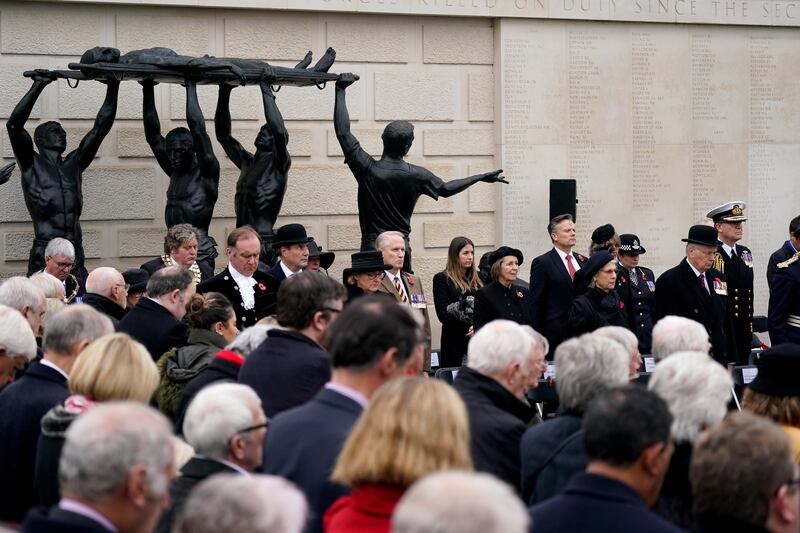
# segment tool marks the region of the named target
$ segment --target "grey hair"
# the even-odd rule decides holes
[[[168,266],[158,270],[149,277],[146,288],[146,293],[149,298],[158,298],[169,294],[175,290],[184,291],[188,288],[190,284],[194,283],[194,279],[192,273],[188,270],[180,267],[172,266]]]
[[[305,526],[308,507],[304,495],[294,484],[280,477],[256,474],[248,476],[232,474],[218,474],[202,482],[193,489],[176,521],[173,533],[217,533],[221,532],[266,533],[301,533]]]
[[[375,246],[377,250],[383,250],[384,247],[387,246],[389,241],[391,237],[398,237],[405,241],[405,237],[401,232],[397,231],[386,231],[378,235],[376,239]]]
[[[582,413],[595,396],[605,391],[628,383],[629,375],[630,354],[618,342],[589,333],[566,341],[559,345],[555,353],[555,361],[557,372],[556,388],[560,404],[565,411]]]
[[[86,280],[86,292],[97,294],[104,296],[109,297],[114,286],[125,282],[121,273],[113,267],[98,267],[90,272]]]
[[[34,311],[43,311],[46,304],[46,298],[44,292],[33,282],[29,279],[21,276],[15,276],[8,279],[0,285],[0,304],[8,306],[21,312],[24,307],[28,307]]]
[[[166,255],[170,255],[171,251],[180,247],[191,240],[196,240],[199,245],[200,235],[198,229],[189,224],[178,224],[168,228],[164,242],[164,252]]]
[[[42,290],[46,298],[64,299],[65,295],[65,288],[62,282],[54,276],[46,272],[42,271],[34,274],[29,278],[34,284]]]
[[[621,344],[630,354],[632,356],[638,353],[638,339],[633,332],[626,328],[618,326],[604,326],[592,332],[598,335],[615,341]]]
[[[74,346],[81,341],[86,341],[90,343],[105,335],[113,333],[114,329],[111,320],[88,305],[82,304],[73,304],[60,311],[47,321],[44,331],[42,346],[44,352],[66,355],[70,354]]]
[[[522,329],[530,336],[534,343],[539,345],[542,349],[545,354],[547,354],[549,350],[549,342],[546,337],[534,329],[530,326],[526,325],[522,325]]]
[[[169,476],[165,471],[173,462],[172,434],[169,422],[162,414],[140,403],[131,402],[106,402],[98,405],[76,419],[67,430],[59,466],[59,480],[62,491],[71,493],[90,502],[101,502],[109,500],[120,489],[126,486],[129,474],[134,467],[144,467],[150,498],[157,498],[164,494],[168,488]]]
[[[652,331],[652,355],[657,363],[674,353],[685,351],[692,351],[708,353],[711,346],[708,333],[703,325],[693,320],[683,317],[668,315],[657,322]]]
[[[183,433],[186,442],[192,446],[198,454],[214,458],[225,458],[228,452],[230,440],[236,433],[254,424],[255,420],[253,410],[261,406],[260,398],[249,386],[236,383],[221,383],[204,388],[198,393],[188,406],[184,420]]]
[[[36,356],[36,342],[35,337],[28,323],[22,315],[16,310],[4,305],[0,305],[0,337],[0,345],[5,349],[5,356],[11,357],[24,356],[29,361],[33,360]]]
[[[488,474],[459,471],[442,471],[425,476],[410,487],[399,502],[392,517],[392,533],[484,533],[488,532],[523,533],[528,531],[529,517],[525,507],[510,486]],[[443,499],[442,494],[448,495]]]
[[[721,422],[727,411],[727,405],[731,395],[732,380],[727,371],[707,354],[700,352],[679,352],[672,355],[657,365],[648,383],[648,389],[656,393],[665,400],[673,417],[671,432],[674,439],[678,442],[694,442],[702,430],[712,427]]]
[[[44,252],[44,256],[54,257],[58,255],[63,255],[66,259],[75,260],[75,249],[73,244],[69,240],[58,237],[49,241]]]
[[[507,320],[494,320],[484,326],[473,336],[468,345],[468,352],[466,366],[483,374],[490,375],[495,375],[502,372],[511,364],[518,363],[522,366],[526,365],[532,351],[534,342],[531,336],[517,323]]]
[[[273,325],[256,324],[245,329],[237,335],[235,339],[228,344],[225,348],[235,352],[245,358],[248,356],[251,351],[257,347],[266,339],[268,331],[277,327]]]

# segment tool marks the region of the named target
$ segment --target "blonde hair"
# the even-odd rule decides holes
[[[434,471],[451,469],[472,470],[472,462],[469,449],[470,437],[466,406],[452,387],[438,380],[415,377],[411,378],[398,378],[381,387],[357,422],[337,460],[331,479],[355,488],[370,483],[408,487],[418,479]]]
[[[101,337],[87,346],[78,357],[70,374],[69,387],[72,394],[80,394],[99,402],[114,400],[133,400],[145,403],[149,401],[159,382],[158,370],[149,353],[144,346],[121,332]]]

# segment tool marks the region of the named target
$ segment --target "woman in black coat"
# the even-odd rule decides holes
[[[615,290],[617,274],[617,267],[616,262],[612,254],[606,251],[597,251],[587,262],[582,269],[584,279],[588,281],[588,288],[586,292],[573,300],[568,319],[568,330],[571,336],[576,336],[593,331],[603,326],[614,326],[629,327],[619,297]]]
[[[493,251],[490,257],[492,282],[478,291],[475,296],[475,308],[473,324],[475,332],[487,323],[497,319],[506,319],[525,325],[531,325],[531,302],[530,291],[520,286],[514,285],[523,256],[521,251],[505,246]]]
[[[474,243],[466,237],[456,237],[451,241],[445,270],[436,274],[433,279],[433,294],[436,313],[442,327],[440,350],[440,367],[460,367],[467,352],[467,345],[473,333],[474,293],[483,286],[478,274],[474,259]]]

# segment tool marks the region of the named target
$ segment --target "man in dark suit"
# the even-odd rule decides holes
[[[309,252],[308,245],[313,239],[307,236],[305,227],[300,224],[286,224],[277,230],[275,234],[275,241],[272,245],[273,250],[277,251],[278,262],[266,272],[274,278],[279,285],[284,280],[305,269],[308,263]]]
[[[233,306],[237,319],[237,328],[241,331],[274,312],[277,295],[278,283],[273,277],[258,270],[259,258],[262,248],[261,239],[258,233],[248,225],[235,229],[228,235],[226,253],[229,265],[221,272],[212,278],[200,284],[197,289],[197,293],[218,292],[226,296]]]
[[[418,320],[407,307],[398,305],[390,299],[378,296],[366,296],[356,300],[343,311],[328,333],[333,369],[331,381],[308,403],[282,413],[273,419],[265,445],[263,469],[265,473],[278,475],[295,483],[304,493],[309,503],[310,519],[306,533],[322,533],[322,515],[332,503],[348,492],[346,487],[329,481],[333,466],[351,428],[375,391],[389,380],[402,375],[418,374],[422,371],[423,357],[423,335]]]
[[[126,314],[128,286],[122,274],[113,267],[99,267],[92,270],[86,280],[87,291],[84,296],[83,303],[90,306],[111,319],[113,325],[117,329],[120,319]]]
[[[22,525],[22,533],[69,533],[78,532],[95,533],[152,531],[159,516],[169,503],[168,486],[174,470],[173,439],[169,422],[158,412],[136,402],[111,402],[94,407],[76,419],[67,432],[60,463],[60,480],[62,497],[58,504],[47,510],[36,508],[29,513]]]
[[[140,268],[146,271],[152,276],[156,271],[168,266],[178,266],[188,270],[192,273],[194,283],[198,284],[213,277],[214,273],[209,261],[197,262],[199,235],[199,231],[189,224],[178,224],[168,228],[164,243],[164,255],[142,264]]]
[[[558,346],[566,337],[567,321],[570,307],[574,296],[574,277],[588,258],[572,251],[576,243],[575,225],[571,214],[564,214],[555,217],[550,222],[547,229],[554,246],[552,250],[533,259],[531,266],[530,285],[532,312],[532,327],[546,336],[549,342],[550,350],[548,357],[550,359]]]
[[[625,533],[631,531],[659,533],[677,533],[681,530],[649,510],[656,502],[675,447],[670,437],[671,415],[665,402],[656,394],[636,385],[628,385],[604,393],[592,402],[584,415],[583,426],[583,438],[588,460],[586,471],[573,477],[562,493],[531,508],[530,512],[534,530],[538,533],[570,533],[580,531],[591,531],[595,533]]]
[[[0,463],[0,521],[19,522],[36,501],[33,484],[37,444],[40,433],[40,422],[45,413],[65,400],[70,395],[66,383],[70,372],[79,354],[87,345],[103,335],[113,333],[113,327],[109,319],[88,306],[77,305],[68,307],[52,317],[48,322],[43,341],[44,356],[41,360],[32,362],[23,376],[0,392],[0,455],[3,459]]]
[[[771,255],[769,259],[766,273],[768,285],[771,289],[774,275],[777,269],[777,264],[787,260],[800,251],[800,214],[789,222],[789,238],[782,247],[777,250]]]
[[[652,345],[652,330],[654,325],[653,318],[655,314],[655,276],[652,270],[639,265],[640,255],[646,253],[645,249],[640,243],[638,236],[631,234],[621,234],[620,239],[620,248],[618,254],[618,273],[616,285],[616,290],[624,307],[623,311],[626,315],[628,328],[635,333],[639,342],[639,351],[643,354],[650,354]]]
[[[180,320],[186,315],[186,305],[196,289],[193,276],[189,271],[181,267],[173,266],[157,270],[148,280],[146,296],[120,320],[118,331],[129,334],[133,338],[143,344],[156,362],[167,350],[186,345],[188,338],[188,326]]]
[[[727,312],[727,291],[724,274],[712,268],[717,251],[717,232],[715,228],[703,225],[694,225],[689,230],[688,238],[681,240],[686,243],[686,258],[677,266],[663,273],[656,282],[656,290],[658,297],[656,301],[656,321],[668,315],[682,316],[696,321],[704,325],[711,339],[713,357],[721,364],[725,365],[729,362],[735,362],[735,358],[726,356],[726,339],[725,335],[726,323],[729,319]]]

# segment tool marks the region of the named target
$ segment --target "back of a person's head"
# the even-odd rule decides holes
[[[56,298],[60,299],[64,298],[65,289],[64,286],[60,280],[47,272],[42,271],[34,274],[28,279],[42,290],[46,298]]]
[[[245,358],[266,339],[269,330],[277,326],[259,324],[255,324],[245,329],[238,334],[235,339],[224,347],[228,350],[233,351]]]
[[[233,317],[234,311],[231,303],[224,294],[216,292],[209,292],[204,294],[194,294],[189,300],[186,305],[187,312],[185,317],[193,328],[208,330],[212,329],[213,325],[219,322],[226,323]]]
[[[69,385],[71,393],[83,395],[95,401],[101,402],[113,400],[130,400],[147,403],[158,385],[159,377],[157,366],[144,346],[124,333],[116,333],[111,335],[106,335],[88,345],[80,354],[70,372]]]
[[[112,267],[99,267],[92,270],[86,279],[85,285],[87,293],[92,293],[106,296],[110,294],[115,284],[124,283],[124,279],[119,271]]]
[[[689,351],[708,353],[710,346],[709,335],[704,326],[696,321],[683,317],[668,315],[657,322],[653,328],[651,350],[655,361],[659,362],[674,353]]]
[[[731,395],[732,380],[727,371],[707,354],[699,352],[680,352],[671,355],[657,365],[648,383],[648,389],[656,393],[666,401],[673,417],[672,436],[678,442],[693,442],[702,430],[716,425],[724,418]]]
[[[156,299],[167,295],[176,290],[183,292],[194,282],[193,274],[188,270],[180,267],[172,266],[168,266],[158,270],[149,277],[146,288],[146,293],[148,297]]]
[[[238,432],[254,424],[254,410],[260,407],[261,401],[257,394],[248,386],[236,383],[221,383],[202,388],[189,404],[184,418],[183,435],[187,443],[194,448],[197,454],[222,459],[228,451],[230,439]]]
[[[730,415],[717,426],[701,434],[694,446],[689,475],[692,489],[694,514],[712,523],[718,520],[736,520],[763,528],[766,524],[771,501],[781,486],[795,478],[795,468],[789,439],[780,427],[770,420],[748,412],[740,412]]]
[[[13,357],[24,356],[28,361],[33,360],[36,356],[36,340],[27,321],[16,309],[0,304],[0,346],[4,356]]]
[[[280,477],[256,474],[248,476],[229,474],[218,474],[203,481],[192,490],[177,518],[172,533],[301,533],[304,529],[308,507],[303,493],[290,482]]]
[[[109,402],[98,405],[78,417],[67,430],[59,464],[59,479],[62,495],[88,502],[105,502],[118,493],[126,491],[131,471],[136,467],[144,468],[149,498],[157,498],[167,490],[173,458],[172,434],[169,422],[163,415],[151,408],[136,402]]]
[[[526,365],[534,345],[533,338],[523,327],[516,323],[508,320],[494,320],[477,331],[468,344],[468,353],[466,366],[485,375],[495,375],[504,371],[510,364],[517,363],[522,367]]]
[[[281,282],[278,292],[276,314],[278,322],[281,326],[298,330],[303,329],[310,325],[316,312],[320,311],[328,314],[336,312],[330,310],[337,300],[344,300],[346,293],[344,286],[334,279],[320,272],[300,272]]]
[[[81,304],[73,304],[62,310],[49,319],[44,330],[42,347],[45,354],[50,353],[68,355],[76,344],[82,341],[90,343],[105,335],[113,333],[113,326],[109,318],[87,305]]]
[[[626,328],[618,326],[606,326],[597,329],[593,333],[596,335],[616,341],[622,345],[628,352],[630,354],[638,353],[638,340],[635,334],[630,330]]]
[[[25,307],[35,311],[40,311],[44,310],[46,298],[44,292],[33,282],[27,278],[19,276],[9,278],[0,284],[0,304],[7,306],[20,311]]]
[[[392,517],[392,533],[524,533],[528,531],[529,517],[525,507],[509,485],[488,474],[459,471],[445,471],[428,475],[413,484],[406,492],[396,507]]]
[[[387,350],[396,348],[396,361],[401,364],[408,360],[422,341],[422,322],[419,314],[389,298],[376,295],[361,297],[345,308],[327,332],[327,344],[334,368],[345,368],[355,371],[361,371],[374,367]]]
[[[336,463],[331,479],[353,487],[373,483],[407,487],[428,473],[446,469],[472,469],[469,447],[470,438],[466,406],[452,387],[443,382],[419,377],[408,378],[400,377],[382,386],[373,397],[350,434]]]
[[[578,413],[582,412],[596,395],[606,390],[626,384],[629,378],[630,355],[621,344],[613,340],[590,334],[586,334],[579,337],[570,339],[560,344],[556,350],[554,359],[558,373],[556,387],[560,405],[565,411]]]
[[[646,449],[654,444],[669,442],[672,417],[666,404],[659,396],[638,385],[632,384],[606,391],[595,397],[587,408],[583,417],[584,441],[588,461],[598,461],[616,467],[624,468],[635,463]]]

